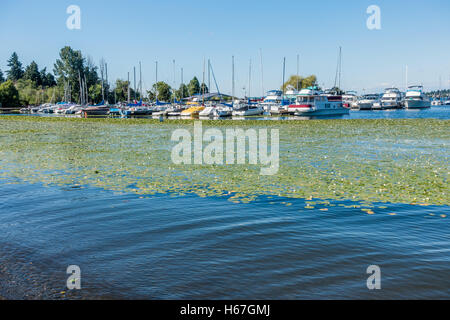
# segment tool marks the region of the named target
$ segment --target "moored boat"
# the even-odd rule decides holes
[[[423,93],[423,86],[409,86],[405,96],[405,107],[408,109],[415,109],[430,108],[431,106],[431,102],[428,96]]]
[[[380,99],[380,98],[378,94],[367,94],[360,97],[357,102],[357,109],[362,110],[370,110],[374,109],[374,104],[378,103],[379,105]]]
[[[349,109],[344,107],[343,106],[342,96],[338,95],[321,94],[315,94],[313,93],[309,95],[301,95],[296,98],[295,104],[289,106],[290,110],[295,110],[295,116],[336,116],[349,114]]]
[[[347,91],[346,93],[342,95],[342,99],[343,107],[350,109],[356,109],[358,108],[357,99],[358,101],[357,93],[354,91]]]
[[[234,110],[232,112],[232,116],[249,116],[262,115],[264,112],[264,110],[260,105],[251,103],[246,103],[240,102],[240,103],[234,106]]]
[[[380,104],[381,109],[399,109],[403,107],[402,100],[402,93],[396,88],[387,88],[384,93],[381,99]]]
[[[205,108],[204,106],[200,106],[196,105],[198,106],[192,106],[185,110],[181,111],[180,115],[183,117],[193,117],[198,116],[200,112],[204,110]]]

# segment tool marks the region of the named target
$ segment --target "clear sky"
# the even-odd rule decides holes
[[[155,79],[155,61],[159,61],[158,80],[174,83],[173,59],[176,65],[176,88],[181,81],[180,68],[184,68],[184,82],[188,81],[195,75],[202,81],[203,60],[210,58],[220,91],[231,92],[231,56],[235,55],[236,94],[244,95],[243,86],[248,87],[249,60],[252,60],[251,95],[260,95],[263,90],[280,88],[282,80],[282,61],[286,57],[286,76],[297,73],[297,54],[300,54],[300,75],[317,74],[320,85],[331,87],[334,82],[339,46],[343,47],[342,70],[342,86],[345,90],[378,91],[387,86],[405,87],[405,70],[407,64],[409,84],[422,84],[428,89],[439,88],[440,76],[443,89],[450,87],[450,0],[368,0],[322,0],[308,1],[298,0],[182,1],[176,0],[152,1],[60,0],[48,1],[0,0],[0,70],[7,70],[6,61],[14,50],[25,65],[35,60],[41,68],[46,66],[51,72],[60,48],[67,45],[80,49],[97,63],[102,57],[106,60],[110,79],[125,78],[142,61],[144,87],[150,87]],[[81,30],[70,30],[66,27],[67,7],[73,4],[81,7]],[[369,16],[366,12],[369,5],[378,5],[381,9],[381,30],[370,30],[365,26]],[[260,48],[263,60],[263,87],[261,79]]]

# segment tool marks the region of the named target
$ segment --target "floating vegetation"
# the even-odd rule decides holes
[[[181,127],[193,131],[193,120],[169,120],[163,121],[149,119],[89,119],[4,116],[0,118],[0,178],[9,181],[13,178],[32,183],[55,184],[67,187],[89,185],[119,192],[130,192],[142,195],[169,193],[176,195],[194,193],[201,197],[225,196],[235,203],[255,201],[258,196],[275,196],[316,200],[307,204],[307,208],[314,208],[313,204],[333,205],[320,199],[360,201],[360,207],[370,208],[373,203],[414,203],[420,205],[449,205],[449,145],[450,137],[448,120],[419,119],[413,120],[377,120],[257,121],[203,121],[203,127],[234,128],[278,128],[280,133],[280,167],[278,173],[272,176],[260,176],[260,165],[176,165],[171,162],[171,150],[176,143],[170,140],[172,131]]]

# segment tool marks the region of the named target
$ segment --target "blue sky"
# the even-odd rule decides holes
[[[97,63],[103,57],[108,63],[109,79],[126,78],[128,70],[132,74],[133,67],[142,61],[144,87],[150,87],[155,80],[155,60],[159,62],[159,79],[174,84],[173,58],[176,62],[176,87],[180,82],[180,67],[184,68],[184,81],[189,81],[195,74],[201,82],[204,58],[211,60],[220,91],[231,92],[231,56],[235,55],[236,94],[243,95],[243,86],[248,87],[249,60],[252,60],[251,95],[258,95],[262,93],[260,56],[262,49],[264,78],[263,85],[265,90],[279,88],[282,81],[282,60],[286,57],[286,76],[296,73],[296,56],[300,54],[300,75],[317,74],[321,86],[330,87],[334,82],[339,45],[343,47],[342,76],[343,88],[347,90],[378,91],[387,86],[405,87],[405,69],[408,64],[409,84],[424,84],[427,89],[438,88],[440,76],[444,88],[450,87],[450,43],[448,39],[450,28],[450,2],[446,0],[410,1],[397,0],[295,1],[236,0],[219,1],[144,1],[64,0],[46,1],[2,0],[0,4],[0,70],[6,71],[6,61],[14,50],[25,65],[34,60],[41,66],[52,70],[60,48],[69,45],[89,56]],[[66,29],[66,8],[73,3],[81,8],[81,30]],[[381,9],[381,30],[367,30],[366,23],[368,16],[366,10],[369,5],[378,5]]]

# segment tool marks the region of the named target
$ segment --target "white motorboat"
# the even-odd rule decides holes
[[[405,107],[408,109],[415,109],[430,108],[431,106],[431,101],[429,97],[423,93],[423,86],[409,86],[405,96]]]
[[[242,102],[240,103],[234,107],[234,109],[232,113],[233,116],[248,116],[261,115],[264,113],[264,109],[259,105],[255,104],[243,103]]]
[[[266,96],[260,104],[264,111],[269,112],[271,112],[272,108],[278,108],[282,103],[283,99],[283,95],[282,91],[278,90],[272,90],[267,92]]]
[[[296,99],[295,104],[289,106],[290,110],[295,110],[295,115],[298,116],[337,116],[349,114],[349,109],[343,106],[342,96],[338,95],[332,95],[320,93],[315,94],[313,91],[311,95],[299,95]]]
[[[346,108],[353,109],[357,109],[358,107],[358,103],[357,105],[358,100],[357,93],[354,91],[348,91],[343,95],[342,96],[342,102],[344,107]]]
[[[378,106],[380,101],[380,96],[377,94],[367,94],[360,97],[357,102],[357,109],[362,110],[371,110],[376,108],[377,107],[374,108],[374,104],[378,103]]]
[[[219,105],[218,105],[215,110],[217,118],[218,117],[227,117],[232,116],[233,110],[233,109],[231,106],[223,104]]]
[[[403,107],[403,103],[402,102],[403,96],[399,89],[395,88],[387,88],[384,93],[381,99],[381,104],[380,102],[381,109],[399,109]]]

